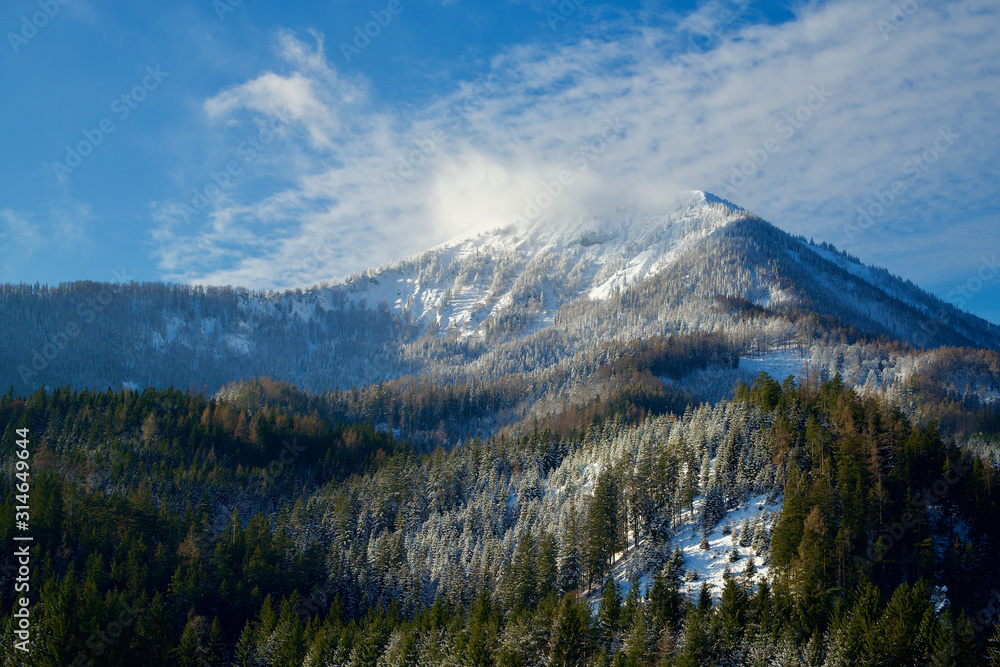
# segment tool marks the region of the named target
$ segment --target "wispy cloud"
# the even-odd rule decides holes
[[[53,263],[79,252],[90,246],[91,242],[84,228],[92,218],[90,206],[82,204],[48,206],[40,211],[21,211],[8,208],[0,209],[0,270],[11,275],[18,275],[27,264]]]
[[[965,211],[997,210],[1000,89],[1000,22],[994,2],[967,0],[923,7],[887,36],[878,21],[892,14],[891,4],[850,0],[806,6],[792,21],[779,25],[749,25],[733,30],[713,4],[686,21],[689,31],[709,33],[697,58],[677,58],[688,49],[678,32],[627,21],[616,26],[615,39],[589,39],[562,45],[528,44],[494,59],[489,87],[466,81],[451,96],[430,100],[420,108],[385,108],[369,94],[364,81],[341,74],[330,61],[321,36],[280,33],[276,44],[282,72],[268,71],[205,101],[206,116],[216,127],[258,125],[285,109],[292,119],[257,167],[254,190],[239,189],[215,201],[198,221],[180,219],[176,204],[157,207],[160,269],[170,279],[267,287],[309,284],[388,261],[475,226],[506,222],[563,170],[575,177],[545,214],[569,214],[621,205],[655,209],[683,189],[725,190],[735,168],[758,155],[758,163],[729,197],[790,230],[828,240],[898,270],[927,261],[928,248],[919,246],[900,258],[911,231],[962,223]],[[923,152],[943,126],[971,139],[954,143],[862,240],[849,239],[843,230],[864,203],[902,174],[907,160]],[[900,243],[882,254],[870,246],[876,237]],[[609,122],[622,128],[613,141],[597,141]],[[815,90],[823,90],[828,100],[816,106]],[[762,163],[759,150],[776,145]],[[968,265],[979,261],[970,247]],[[951,249],[959,264],[965,253]]]

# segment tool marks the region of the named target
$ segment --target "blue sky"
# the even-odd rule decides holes
[[[286,4],[260,0],[110,3],[91,0],[9,0],[0,11],[3,158],[0,162],[0,281],[16,282],[135,279],[237,284],[258,288],[301,286],[339,277],[428,247],[468,228],[507,220],[586,145],[613,127],[607,147],[550,213],[604,210],[623,204],[654,210],[680,191],[698,189],[722,195],[792,232],[828,241],[993,321],[1000,322],[1000,146],[1000,15],[991,0],[832,0],[806,3],[688,2],[670,3],[533,0],[496,2],[409,0]]]

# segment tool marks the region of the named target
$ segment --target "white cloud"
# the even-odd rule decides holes
[[[223,91],[205,102],[205,110],[209,118],[216,120],[230,117],[243,110],[270,116],[286,113],[305,128],[313,148],[331,149],[342,128],[338,112],[343,108],[349,109],[363,96],[356,86],[341,79],[328,65],[323,55],[324,43],[321,36],[313,34],[316,43],[312,47],[286,31],[279,35],[279,55],[284,62],[297,69],[292,74],[284,76],[271,72],[265,72],[253,80]]]
[[[294,120],[265,165],[278,176],[267,193],[236,192],[217,201],[203,230],[180,225],[169,207],[160,208],[161,267],[168,278],[264,287],[308,284],[388,261],[474,226],[508,220],[564,170],[574,177],[548,212],[606,208],[620,203],[655,209],[681,190],[700,189],[716,192],[794,232],[816,236],[898,270],[920,261],[900,261],[898,250],[872,248],[873,239],[893,238],[906,248],[903,224],[918,229],[962,220],[963,210],[997,209],[1000,88],[997,9],[988,0],[964,0],[921,8],[889,33],[877,21],[891,18],[893,5],[847,0],[807,6],[791,22],[713,33],[709,50],[678,59],[677,34],[646,25],[621,26],[616,40],[590,40],[568,45],[527,44],[496,57],[490,82],[467,82],[451,97],[429,101],[424,108],[385,110],[369,97],[363,82],[345,79],[325,60],[321,38],[308,42],[283,32],[278,50],[288,74],[267,73],[212,97],[204,106],[210,119],[223,123],[243,122],[288,109]],[[849,234],[843,226],[896,180],[906,183],[906,191],[862,234]],[[913,179],[906,161],[933,148],[938,132],[950,127],[958,137]],[[713,4],[688,21],[695,32],[720,11]],[[773,151],[760,168],[746,161],[770,147]],[[949,251],[959,264],[967,254],[960,244]],[[914,246],[914,252],[930,253],[936,249]],[[970,246],[968,265],[979,260]],[[607,136],[608,124],[621,127]]]

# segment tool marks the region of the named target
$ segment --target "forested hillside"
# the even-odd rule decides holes
[[[10,655],[13,556],[3,556],[5,647],[9,664],[207,665],[614,664],[990,664],[1000,563],[994,548],[1000,484],[991,461],[959,445],[934,422],[915,426],[898,408],[876,396],[862,397],[840,381],[778,382],[764,375],[716,406],[642,408],[629,395],[582,404],[551,420],[449,450],[420,454],[360,423],[317,405],[332,401],[261,382],[256,406],[247,407],[248,396],[211,400],[178,391],[9,393],[0,403],[5,488],[1,526],[8,544],[13,530],[15,428],[30,428],[33,442],[34,636],[31,658]],[[688,533],[732,545],[723,552],[684,540]],[[757,517],[739,524],[729,520],[747,503]],[[640,353],[616,366],[649,364]],[[696,571],[695,561],[726,571]]]
[[[688,193],[662,216],[627,212],[478,231],[394,264],[313,288],[280,293],[143,284],[0,287],[0,380],[12,387],[0,400],[1,533],[11,545],[26,500],[31,500],[31,654],[14,653],[17,555],[9,549],[0,558],[5,665],[317,666],[322,665],[998,665],[1000,446],[1000,330],[830,246],[791,236],[738,207],[703,193]],[[21,491],[28,477],[17,453],[31,451],[30,499]]]

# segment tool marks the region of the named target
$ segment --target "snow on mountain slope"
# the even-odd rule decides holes
[[[588,310],[606,318],[622,311],[623,294],[628,305],[636,304],[635,294],[663,304],[655,326],[646,312],[647,325],[662,331],[664,310],[687,304],[699,311],[674,314],[686,330],[724,326],[703,311],[715,296],[739,297],[771,309],[801,308],[835,316],[871,336],[887,336],[923,347],[943,344],[1000,347],[1000,328],[956,309],[884,270],[864,265],[826,245],[816,245],[786,233],[733,204],[699,191],[681,194],[667,210],[653,215],[624,207],[579,218],[518,219],[503,227],[475,230],[403,261],[359,274],[325,289],[344,291],[353,302],[373,309],[384,303],[426,332],[430,329],[439,336],[493,338],[525,337],[567,320],[559,309],[576,302],[575,317]],[[635,334],[648,335],[645,324]]]
[[[612,216],[593,215],[578,219],[516,221],[504,227],[470,232],[406,260],[352,277],[344,283],[355,301],[373,307],[383,302],[421,322],[438,324],[440,332],[484,333],[484,324],[492,317],[494,322],[513,309],[526,311],[534,328],[550,323],[557,308],[583,296],[600,301],[625,288],[655,275],[698,240],[739,218],[744,213],[703,192],[690,192],[679,197],[671,211],[654,216],[619,208]]]
[[[687,597],[696,599],[703,584],[708,584],[710,594],[716,601],[720,598],[727,576],[740,577],[747,583],[769,581],[772,576],[769,549],[765,546],[754,547],[752,537],[758,532],[769,534],[780,514],[783,504],[783,497],[770,498],[768,494],[758,494],[727,510],[717,526],[706,536],[707,548],[702,542],[703,532],[694,516],[676,526],[671,544],[680,550],[686,572],[680,589]],[[618,555],[610,573],[624,598],[634,582],[639,586],[639,594],[648,597],[652,588],[655,571],[647,568],[639,561],[643,551],[634,548],[627,553]],[[595,614],[600,604],[601,591],[596,589],[587,599]],[[748,561],[753,563],[753,581],[747,578]],[[694,504],[698,512],[703,507],[703,499],[697,499]],[[742,535],[745,521],[748,534]]]
[[[16,344],[0,353],[8,384],[19,386],[118,386],[124,380],[159,386],[221,386],[235,379],[268,375],[314,390],[374,383],[403,375],[431,372],[455,380],[539,371],[599,352],[602,345],[676,333],[723,332],[752,356],[791,345],[807,350],[834,327],[851,328],[870,338],[882,337],[926,347],[949,345],[1000,349],[1000,328],[948,305],[883,270],[865,266],[830,247],[794,237],[733,204],[699,191],[680,194],[672,205],[655,214],[625,207],[574,218],[516,219],[504,227],[475,230],[406,259],[334,282],[281,292],[143,284],[70,283],[56,288],[0,285],[0,301],[15,315],[0,321],[0,331]],[[70,321],[80,326],[69,353],[46,360],[39,352]],[[102,304],[99,318],[79,319],[97,299]],[[803,313],[817,313],[823,320],[803,318]]]

